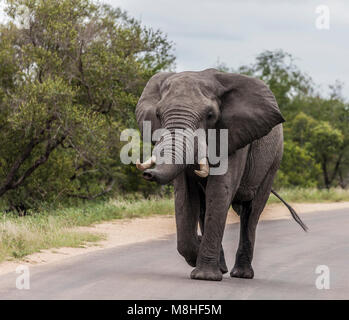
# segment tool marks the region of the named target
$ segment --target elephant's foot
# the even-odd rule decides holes
[[[239,278],[252,279],[254,276],[254,272],[252,266],[250,265],[239,266],[235,265],[230,274],[231,277]]]
[[[187,253],[184,257],[187,263],[192,267],[196,267],[197,254],[198,250],[194,253]],[[226,274],[228,271],[227,265],[226,264],[224,254],[222,249],[219,261],[220,272],[221,270],[222,274]]]
[[[228,271],[228,270],[225,259],[224,252],[222,245],[221,244],[220,253],[219,262],[220,272],[221,270],[222,274],[226,274]],[[201,243],[201,239],[202,237],[200,234],[198,237],[199,243]],[[197,265],[193,265],[189,264],[194,267]],[[195,261],[196,263],[196,260]]]
[[[183,240],[183,242],[177,244],[177,249],[180,255],[182,255],[186,261],[190,266],[194,267],[196,266],[196,262],[199,249],[200,242],[198,241],[190,241],[184,242]]]
[[[219,269],[221,270],[222,274],[226,274],[228,272],[228,268],[225,262],[224,254],[222,257],[222,254],[219,258]],[[195,255],[188,255],[184,257],[186,262],[192,267],[196,267],[196,262],[197,254]]]
[[[197,253],[193,254],[188,254],[184,256],[185,259],[188,264],[192,267],[196,267],[196,265]]]
[[[178,247],[178,251],[185,259],[188,264],[192,267],[196,267],[197,256],[199,251],[199,246],[200,242],[199,241],[198,245],[189,245],[185,247],[184,246]],[[228,272],[228,269],[225,260],[223,248],[221,247],[220,253],[219,262],[220,271],[224,274]]]
[[[197,267],[192,271],[190,277],[192,278],[190,279],[200,280],[219,281],[221,281],[223,277],[222,270],[221,272],[220,268],[214,267],[205,266],[201,267]]]

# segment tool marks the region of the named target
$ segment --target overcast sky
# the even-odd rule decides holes
[[[217,59],[231,67],[235,67],[253,62],[257,54],[265,50],[272,50],[281,48],[298,58],[297,63],[302,69],[312,76],[315,82],[321,84],[321,88],[326,91],[329,84],[338,79],[345,82],[344,94],[349,99],[349,0],[343,0],[243,0],[104,0],[110,4],[123,8],[145,25],[160,29],[167,34],[169,39],[175,43],[175,53],[177,57],[177,71],[192,70],[201,70],[216,65]],[[316,28],[316,20],[319,16],[315,10],[320,5],[327,5],[330,11],[330,30],[320,30]]]
[[[344,93],[349,100],[349,0],[343,0],[169,0],[104,0],[104,2],[123,8],[132,16],[142,21],[144,25],[157,29],[161,29],[175,45],[175,52],[177,59],[176,71],[193,70],[200,70],[215,66],[218,60],[224,62],[227,66],[236,68],[243,64],[249,64],[253,62],[257,54],[265,50],[274,50],[280,48],[292,54],[298,59],[297,64],[313,78],[315,82],[321,85],[322,90],[326,92],[329,84],[333,83],[337,79],[345,82]],[[316,12],[316,8],[321,5],[327,5],[330,11],[330,30],[320,30],[316,28],[316,19],[320,16]],[[2,15],[0,2],[0,21]]]

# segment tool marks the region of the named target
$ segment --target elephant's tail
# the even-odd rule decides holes
[[[272,189],[271,191],[276,197],[282,201],[289,210],[291,214],[294,219],[302,228],[306,233],[308,229],[308,228],[303,222],[294,209],[283,199],[282,198],[276,191]]]

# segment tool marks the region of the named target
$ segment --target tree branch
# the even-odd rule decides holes
[[[45,140],[44,135],[51,127],[52,122],[57,118],[54,116],[48,119],[46,123],[46,127],[42,129],[36,137],[34,137],[24,149],[22,153],[13,164],[9,172],[6,177],[5,181],[0,188],[0,197],[8,191],[17,187],[21,183],[22,183],[25,178],[32,173],[32,171],[27,173],[25,177],[20,181],[14,182],[15,177],[18,171],[23,164],[29,157],[34,149],[37,145]],[[37,159],[38,163],[33,171],[40,165],[43,160]]]
[[[14,181],[11,185],[11,189],[14,189],[24,182],[24,180],[29,176],[41,165],[45,163],[48,159],[53,150],[64,141],[65,137],[66,136],[62,136],[61,138],[53,142],[49,140],[46,147],[45,154],[35,161],[33,165],[25,171],[23,175],[15,182]]]
[[[78,68],[81,75],[81,79],[79,79],[80,83],[84,86],[87,91],[88,98],[91,105],[95,104],[94,103],[90,89],[89,85],[86,84],[84,74],[84,70],[82,60],[82,52],[84,43],[83,39],[81,42],[81,46],[80,46],[78,62],[79,63]]]

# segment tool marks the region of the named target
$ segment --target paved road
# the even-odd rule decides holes
[[[192,268],[186,265],[176,251],[175,235],[162,240],[158,240],[95,252],[71,258],[59,263],[43,266],[31,267],[31,290],[19,290],[15,288],[15,280],[18,275],[14,273],[0,276],[0,299],[7,299],[349,299],[349,209],[327,212],[304,214],[303,218],[310,228],[310,233],[304,233],[296,223],[290,220],[264,221],[259,224],[256,251],[254,263],[255,279],[251,280],[230,278],[227,274],[221,282],[213,282],[190,280],[189,275]],[[225,232],[224,245],[228,267],[232,268],[238,237],[238,224],[228,226]],[[327,265],[330,269],[330,290],[317,290],[315,282],[318,275],[314,271],[318,265]]]

